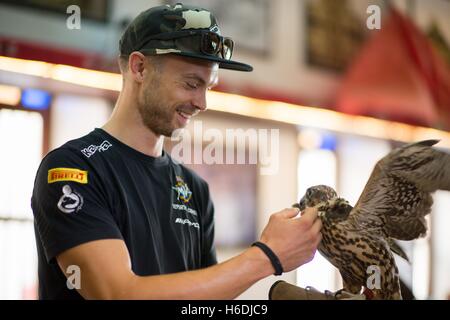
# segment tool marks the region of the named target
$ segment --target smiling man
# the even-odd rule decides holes
[[[110,120],[105,125],[78,139],[70,141],[47,155],[43,160],[37,174],[32,198],[39,263],[39,297],[44,299],[230,299],[237,296],[257,281],[272,274],[291,270],[311,260],[319,243],[321,223],[315,210],[310,210],[297,219],[298,209],[286,209],[272,215],[258,242],[239,255],[217,265],[214,243],[214,211],[207,183],[193,172],[175,161],[163,150],[163,136],[169,136],[177,129],[185,127],[191,118],[206,108],[206,91],[218,82],[218,68],[251,72],[252,66],[230,60],[234,45],[230,38],[222,37],[213,15],[204,9],[178,4],[174,6],[158,6],[143,12],[132,22],[121,37],[119,63],[123,78],[123,87]]]

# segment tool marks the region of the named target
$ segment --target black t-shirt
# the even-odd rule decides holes
[[[86,242],[103,239],[122,239],[128,248],[134,273],[141,276],[172,273],[202,268],[217,263],[214,245],[214,210],[207,183],[192,171],[176,162],[166,153],[157,158],[148,156],[124,144],[101,129],[96,129],[86,136],[70,141],[50,153],[43,159],[36,176],[32,199],[38,255],[39,299],[82,299],[76,290],[67,288],[66,277],[54,259],[64,251]],[[71,274],[72,270],[67,270],[67,275]]]

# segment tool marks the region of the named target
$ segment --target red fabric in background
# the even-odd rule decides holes
[[[30,60],[42,61],[57,64],[61,64],[90,69],[108,71],[110,68],[110,61],[108,61],[100,54],[92,53],[70,48],[62,48],[44,43],[33,42],[26,40],[14,39],[0,36],[0,55],[16,58]]]
[[[338,93],[336,103],[336,110],[346,113],[373,116],[374,117],[448,129],[450,128],[450,68],[446,63],[435,51],[430,42],[410,20],[394,9],[391,9],[388,16],[384,13],[380,30],[370,31],[376,33],[369,39],[355,59],[344,78]]]

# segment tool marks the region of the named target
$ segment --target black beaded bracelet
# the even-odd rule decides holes
[[[283,271],[284,273],[282,265],[279,259],[273,251],[265,244],[259,241],[252,243],[252,246],[256,246],[260,248],[267,256],[271,262],[275,270],[274,276],[275,275],[277,276],[282,275]]]

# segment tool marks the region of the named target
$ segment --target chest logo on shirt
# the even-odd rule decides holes
[[[103,152],[108,150],[112,145],[109,141],[105,140],[99,145],[91,145],[86,148],[82,149],[81,152],[88,158],[89,158],[97,152]]]
[[[176,181],[177,179],[176,185],[172,187],[177,193],[177,198],[185,203],[188,203],[192,196],[192,193],[185,182],[184,181],[180,176],[176,176]]]
[[[83,198],[80,194],[73,190],[72,189],[69,185],[64,185],[62,189],[63,194],[59,200],[57,206],[63,213],[67,213],[67,214],[79,211],[82,208],[83,204]]]

